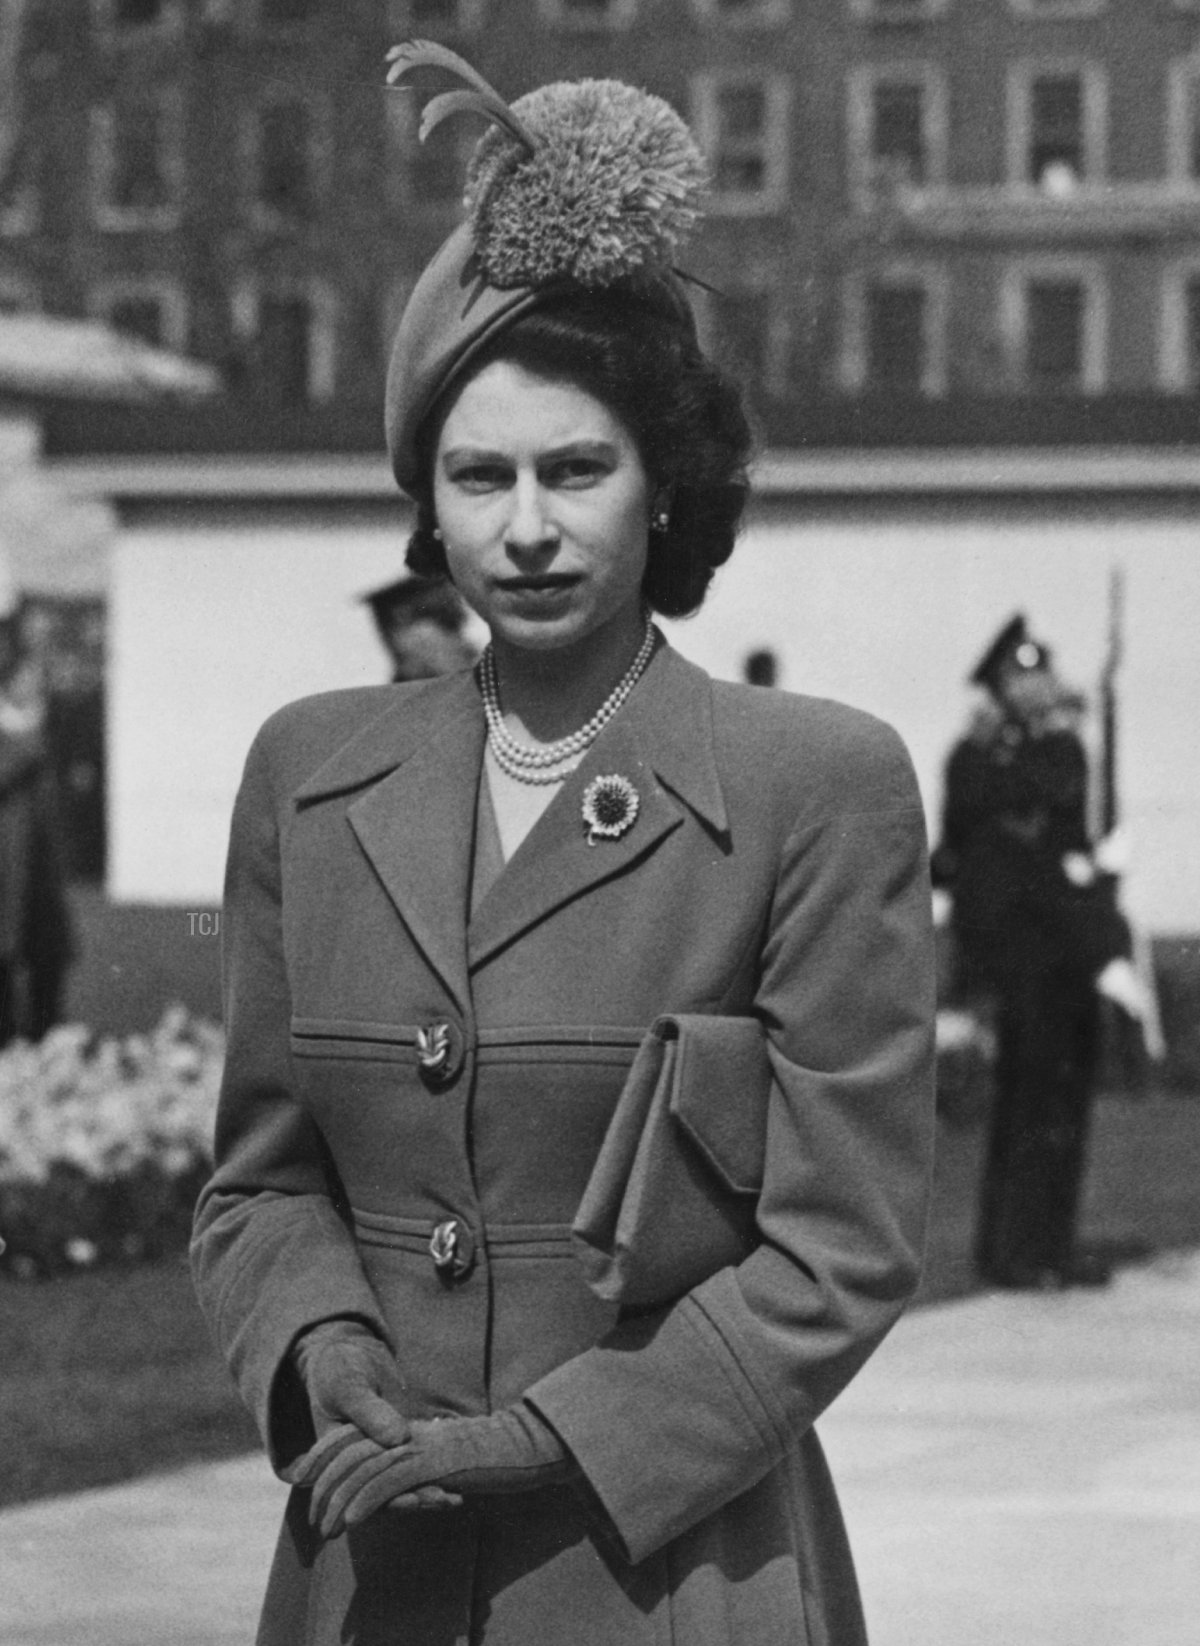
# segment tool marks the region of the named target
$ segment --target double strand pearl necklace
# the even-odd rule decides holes
[[[500,706],[495,657],[490,643],[484,652],[480,664],[480,683],[490,748],[497,763],[506,774],[523,783],[544,784],[561,782],[567,774],[562,768],[573,761],[587,749],[621,707],[648,664],[654,646],[655,634],[652,622],[648,616],[643,641],[629,669],[600,707],[584,726],[572,734],[544,747],[535,748],[512,737],[505,727]]]

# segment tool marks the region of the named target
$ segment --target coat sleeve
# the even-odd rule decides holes
[[[388,1332],[338,1209],[338,1184],[320,1133],[295,1096],[290,1053],[290,994],[283,952],[278,808],[274,795],[266,728],[251,750],[234,810],[223,907],[223,987],[227,1050],[216,1124],[214,1174],[199,1199],[192,1245],[193,1271],[199,1302],[277,1468],[312,1443],[308,1406],[290,1371],[289,1350],[299,1332],[321,1320],[346,1315],[364,1320],[387,1342]]]
[[[847,810],[795,827],[781,856],[755,1006],[767,1032],[773,1075],[758,1222],[762,1242],[742,1264],[722,1270],[669,1308],[624,1320],[603,1342],[539,1380],[527,1397],[571,1449],[631,1561],[641,1560],[749,1488],[782,1459],[867,1358],[899,1315],[919,1277],[932,1164],[934,973],[924,818],[906,754],[895,735],[878,730],[846,776]]]

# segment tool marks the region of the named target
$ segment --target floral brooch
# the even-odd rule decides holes
[[[582,803],[582,814],[588,845],[595,845],[602,839],[617,839],[631,828],[638,814],[640,803],[639,796],[633,784],[624,776],[614,774],[595,777],[586,787]]]

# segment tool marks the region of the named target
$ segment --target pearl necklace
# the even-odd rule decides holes
[[[512,737],[505,726],[499,700],[498,680],[493,649],[489,643],[481,658],[479,674],[489,745],[498,765],[506,774],[523,783],[546,784],[562,781],[567,774],[562,768],[579,757],[591,744],[621,707],[647,666],[654,647],[655,633],[651,619],[647,618],[645,634],[637,655],[624,676],[589,721],[577,731],[545,747],[535,748]]]

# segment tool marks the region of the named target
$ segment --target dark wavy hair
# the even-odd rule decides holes
[[[655,495],[668,499],[668,528],[651,532],[642,594],[650,608],[666,617],[682,617],[699,609],[715,571],[731,554],[749,488],[746,470],[753,440],[739,387],[705,357],[693,333],[661,312],[623,292],[609,290],[565,295],[520,316],[473,360],[467,377],[451,386],[427,416],[417,439],[421,481],[412,489],[418,513],[405,560],[419,576],[447,576],[444,545],[434,536],[433,465],[440,429],[464,382],[495,361],[508,361],[547,381],[569,381],[602,402],[632,434]]]

